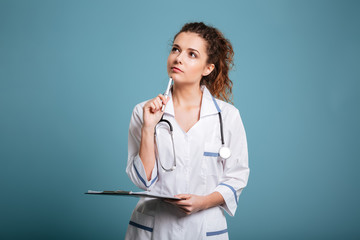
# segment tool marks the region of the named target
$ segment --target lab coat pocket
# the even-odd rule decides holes
[[[220,207],[215,207],[206,210],[206,239],[219,240],[227,240],[228,238],[228,232],[226,220],[224,213],[221,209]]]
[[[204,146],[203,161],[202,166],[205,171],[207,178],[208,181],[212,181],[217,185],[219,179],[223,172],[223,161],[221,157],[219,155],[220,144],[216,143],[214,143],[206,142]]]
[[[136,210],[135,209],[130,220],[126,236],[126,239],[151,239],[153,231],[154,223],[154,217],[141,213]]]

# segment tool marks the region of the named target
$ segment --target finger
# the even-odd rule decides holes
[[[163,96],[165,95],[159,94],[158,96],[159,98],[162,102],[163,103],[165,104],[168,97]]]
[[[193,203],[188,199],[181,199],[183,200],[178,200],[174,202],[176,205],[181,206],[189,206]]]
[[[154,102],[152,102],[150,106],[151,106],[151,110],[153,114],[154,113],[157,111],[157,108]]]
[[[154,112],[156,110],[156,106],[154,102],[151,102],[151,108]]]
[[[192,196],[189,194],[177,194],[179,195],[175,195],[175,197],[182,199],[188,199]]]
[[[184,207],[180,207],[179,209],[184,212],[184,213],[188,215],[192,213],[191,212],[188,208]]]
[[[162,107],[163,103],[159,97],[157,97],[155,101],[156,101],[156,104],[159,109]]]
[[[168,199],[164,200],[164,201],[178,207],[181,207],[190,206],[190,205],[187,200],[179,200]]]
[[[154,107],[154,109],[155,111],[159,109],[158,103],[157,103],[155,99],[152,103]]]
[[[147,108],[151,108],[152,101],[150,99],[149,101],[145,103],[144,108],[146,109]]]
[[[173,203],[180,207],[188,207],[192,205],[188,202],[179,202],[181,201]]]

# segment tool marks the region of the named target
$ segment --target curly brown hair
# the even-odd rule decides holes
[[[203,76],[200,82],[201,85],[205,85],[214,96],[219,99],[232,103],[232,88],[233,84],[228,75],[229,72],[234,65],[233,60],[234,54],[232,46],[229,40],[225,38],[221,32],[217,29],[211,26],[206,25],[202,22],[192,22],[190,23],[186,23],[181,29],[174,37],[173,42],[180,33],[185,32],[190,32],[198,34],[201,37],[207,42],[207,54],[208,56],[207,63],[216,65],[214,69],[208,76]]]

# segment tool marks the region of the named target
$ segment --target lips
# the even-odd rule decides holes
[[[175,72],[184,72],[182,70],[176,67],[172,67],[171,69]]]

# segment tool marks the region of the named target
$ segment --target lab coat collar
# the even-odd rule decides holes
[[[201,89],[203,92],[200,114],[200,118],[209,115],[216,114],[221,111],[215,99],[211,94],[209,90],[203,85],[202,84]],[[170,98],[165,108],[164,114],[165,113],[174,116],[175,116],[173,103],[172,96],[172,91],[170,91],[169,94],[169,98]]]

